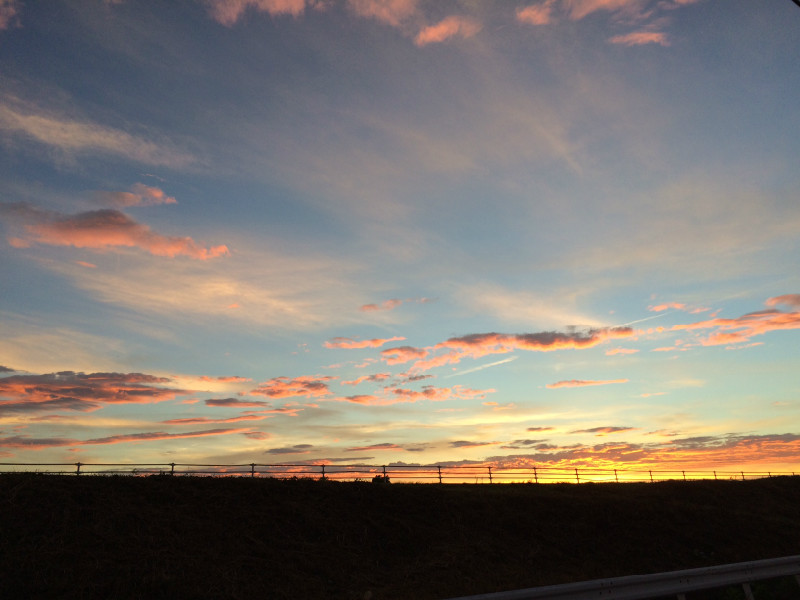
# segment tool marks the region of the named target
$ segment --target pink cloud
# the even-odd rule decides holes
[[[690,324],[673,325],[672,330],[686,330],[715,329],[701,344],[708,346],[748,342],[753,336],[760,335],[773,331],[782,330],[800,329],[800,311],[792,312],[785,312],[775,309],[766,309],[731,319],[718,317]],[[768,299],[765,303],[769,306],[786,305],[795,308],[798,297],[795,293]]]
[[[230,254],[226,245],[205,248],[188,237],[165,236],[154,232],[147,226],[137,222],[127,215],[117,210],[107,209],[68,215],[45,211],[22,204],[4,206],[4,211],[14,217],[28,222],[24,227],[34,242],[58,246],[71,246],[96,250],[107,250],[119,247],[136,247],[157,256],[175,257],[184,256],[201,260],[206,260]]]
[[[375,382],[385,381],[391,377],[391,373],[379,373],[377,374],[361,376],[354,380],[350,381],[342,381],[342,385],[357,385],[366,381]]]
[[[626,383],[630,380],[626,379],[616,379],[614,380],[564,380],[544,386],[549,389],[565,388],[580,387]]]
[[[309,397],[319,397],[329,395],[330,393],[328,382],[337,378],[333,376],[324,376],[320,377],[308,376],[295,377],[297,378],[279,377],[275,378],[263,383],[257,388],[248,392],[252,395],[264,395],[273,398],[283,398],[300,396]]]
[[[636,430],[632,427],[618,427],[606,426],[604,427],[597,427],[589,429],[572,431],[573,434],[580,433],[593,433],[598,436],[602,436],[614,433],[626,432]]]
[[[670,309],[681,310],[686,310],[686,304],[682,303],[674,302],[669,302],[656,305],[649,306],[647,310],[654,312],[662,312]]]
[[[620,347],[621,348],[617,348],[606,350],[605,354],[610,356],[615,355],[627,355],[637,353],[640,351],[637,349],[624,348]]]
[[[415,44],[418,46],[424,46],[433,43],[440,43],[457,36],[464,38],[468,38],[477,34],[482,28],[481,24],[475,20],[467,17],[457,16],[448,16],[437,24],[426,27],[419,32],[415,38]]]
[[[555,0],[547,0],[541,3],[518,8],[516,12],[516,18],[519,22],[534,25],[544,25],[550,23],[552,18],[552,11]]]
[[[174,197],[168,196],[159,188],[138,183],[131,187],[131,192],[100,192],[98,195],[101,200],[116,207],[147,206],[166,204],[174,204],[178,202]]]
[[[18,0],[0,0],[0,30],[4,30],[10,27],[14,19],[18,14],[20,7]]]
[[[666,33],[653,31],[640,31],[621,35],[614,36],[609,38],[609,42],[620,45],[631,46],[642,45],[654,43],[663,46],[669,46],[670,44]]]
[[[408,19],[415,14],[417,10],[418,0],[347,0],[348,7],[356,14],[361,17],[369,18],[373,18],[379,21],[395,27],[399,27],[403,21]]]
[[[361,306],[359,310],[363,312],[387,311],[395,309],[403,303],[403,301],[399,299],[390,299],[381,303],[380,305],[376,304],[366,304]]]
[[[325,348],[363,349],[364,348],[377,348],[389,342],[398,341],[402,341],[407,338],[396,336],[391,338],[379,339],[379,338],[367,340],[354,340],[350,338],[338,337],[324,343]]]
[[[219,23],[226,26],[232,26],[237,22],[248,8],[261,12],[265,12],[272,16],[286,15],[299,16],[305,11],[305,0],[208,0],[210,15]]]
[[[800,294],[787,294],[767,299],[765,304],[772,307],[773,306],[784,305],[795,309],[800,310]]]
[[[579,20],[593,13],[601,10],[611,12],[621,11],[627,13],[636,15],[640,15],[644,4],[644,0],[562,0],[562,4],[566,9],[570,17],[575,20]]]
[[[389,365],[401,364],[411,360],[423,358],[428,355],[428,351],[410,346],[399,346],[401,347],[390,348],[381,351],[381,357]]]

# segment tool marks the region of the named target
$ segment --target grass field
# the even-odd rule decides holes
[[[313,598],[390,600],[399,599],[435,599],[614,576],[655,572],[800,554],[800,477],[778,477],[747,481],[683,481],[653,483],[449,485],[195,477],[58,476],[30,474],[0,474],[0,598],[229,598],[254,599]],[[769,591],[770,597],[795,593]]]

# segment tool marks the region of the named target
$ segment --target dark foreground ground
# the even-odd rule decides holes
[[[751,481],[580,484],[421,485],[236,478],[54,476],[19,474],[0,476],[0,598],[238,598],[250,600],[321,598],[344,599],[433,599],[623,575],[654,572],[800,554],[800,477],[780,477]]]

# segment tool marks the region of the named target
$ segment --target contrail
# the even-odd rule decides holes
[[[648,317],[641,319],[628,322],[619,326],[627,326],[635,324],[665,316],[665,315],[675,311],[666,311],[661,313]]]
[[[520,357],[517,355],[501,360],[458,372],[445,376],[444,379],[448,379],[454,377],[478,371],[495,366],[510,362],[515,360]]]

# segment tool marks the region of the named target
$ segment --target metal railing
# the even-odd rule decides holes
[[[605,600],[642,600],[672,596],[682,600],[686,593],[707,589],[722,588],[741,585],[747,600],[755,599],[749,583],[763,580],[789,576],[794,576],[800,585],[800,555],[784,557],[644,575],[637,575],[493,593],[454,598],[449,600],[585,600],[601,598]]]
[[[265,464],[256,463],[234,464],[157,463],[19,463],[1,462],[0,473],[19,472],[34,472],[47,474],[102,475],[149,475],[160,474],[182,476],[239,476],[285,478],[310,478],[341,481],[367,479],[421,483],[549,483],[651,482],[674,480],[744,480],[796,474],[792,472],[716,470],[708,471],[673,470],[594,469],[547,467],[513,468],[491,465],[379,465],[357,464],[348,465],[328,464]]]

